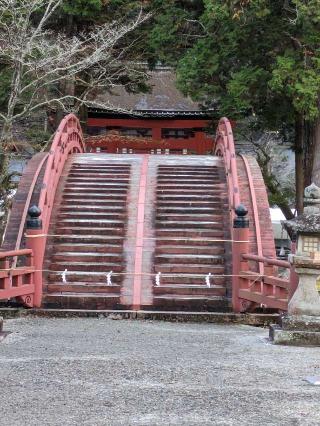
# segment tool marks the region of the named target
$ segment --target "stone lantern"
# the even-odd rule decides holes
[[[276,326],[271,326],[270,331],[271,340],[278,344],[315,345],[320,345],[320,296],[317,287],[317,282],[320,275],[320,188],[313,184],[305,189],[304,196],[304,210],[302,215],[290,221],[285,221],[284,225],[289,234],[296,235],[297,241],[297,250],[295,254],[291,255],[289,259],[299,277],[299,283],[288,304],[288,314],[282,318],[282,327]]]

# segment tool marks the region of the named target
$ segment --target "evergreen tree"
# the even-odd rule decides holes
[[[301,212],[304,186],[311,182],[312,175],[320,184],[320,160],[315,153],[320,146],[319,104],[320,70],[320,34],[319,30],[320,14],[320,0],[285,0],[281,1],[265,0],[204,0],[202,1],[171,1],[168,7],[155,17],[155,26],[150,33],[149,42],[152,61],[161,60],[176,65],[179,88],[186,94],[208,106],[214,101],[218,104],[220,113],[239,120],[244,117],[252,117],[260,129],[269,130],[293,129],[294,138],[293,145],[296,155],[297,208]]]

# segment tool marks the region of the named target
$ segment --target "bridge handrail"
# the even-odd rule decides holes
[[[34,276],[35,269],[34,264],[33,250],[29,249],[22,249],[20,250],[14,250],[2,252],[0,254],[0,291],[1,299],[9,299],[15,297],[22,297],[26,306],[31,307],[33,306],[33,296],[35,291]],[[13,267],[9,258],[14,258],[17,256],[27,256],[28,258],[27,266],[19,267]]]
[[[247,176],[248,180],[249,187],[252,205],[252,210],[253,218],[255,226],[255,233],[257,249],[258,256],[262,257],[263,255],[262,242],[260,222],[259,216],[258,209],[257,199],[254,186],[253,179],[249,164],[247,159],[244,155],[240,155],[243,161]],[[260,274],[264,274],[264,263],[259,261],[258,266]]]
[[[284,311],[286,311],[288,306],[288,302],[293,292],[296,279],[295,272],[292,266],[289,262],[271,258],[249,254],[240,254],[240,269],[236,285],[233,289],[236,293],[234,297],[238,311],[245,311],[250,304],[254,304],[254,306],[264,306]],[[267,266],[273,266],[277,267],[273,272],[269,268],[268,273],[260,273],[250,268],[249,262],[254,262],[261,263]],[[278,267],[285,268],[289,270],[289,277],[279,277],[276,271]]]
[[[49,152],[49,156],[43,180],[43,188],[40,197],[38,206],[42,212],[41,217],[43,225],[43,229],[46,233],[48,229],[54,199],[57,187],[63,168],[68,156],[73,149],[75,149],[79,152],[84,152],[85,150],[81,128],[78,118],[73,114],[68,114],[61,122],[56,133]]]
[[[84,152],[85,148],[80,123],[75,115],[69,114],[61,122],[55,135],[49,152],[41,161],[37,167],[29,189],[24,208],[17,238],[15,246],[16,250],[0,252],[0,260],[4,266],[2,274],[0,277],[4,282],[0,289],[0,299],[9,299],[13,297],[21,297],[22,302],[27,306],[40,306],[42,294],[42,277],[43,263],[47,238],[55,195],[61,175],[68,157],[71,153]],[[27,231],[27,249],[20,249],[21,242],[27,214],[31,199],[40,174],[45,164],[45,170],[38,205],[41,211],[42,228],[38,230]],[[17,256],[30,256],[29,264],[33,267],[16,267],[17,261]],[[15,276],[19,280],[16,285],[12,286],[12,277]],[[24,285],[23,281],[23,274],[27,277],[28,285]],[[8,257],[13,257],[13,261],[9,262]]]
[[[33,254],[33,253],[32,249],[21,249],[19,250],[15,250],[0,252],[0,259],[5,259],[3,258],[11,257],[29,255]]]
[[[272,258],[269,258],[261,256],[250,254],[242,254],[242,259],[250,261],[254,261],[257,262],[262,263],[267,266],[276,266],[285,268],[289,268],[292,266],[289,262],[276,259]]]
[[[31,199],[37,183],[38,178],[44,165],[48,158],[49,154],[48,152],[41,161],[38,166],[33,177],[28,193],[26,201],[23,212],[22,213],[21,220],[19,228],[16,242],[15,247],[15,251],[19,251],[21,244],[22,239],[29,208]],[[17,256],[19,255],[16,255],[12,266],[15,267],[17,263]]]
[[[216,137],[214,145],[214,154],[224,158],[225,167],[228,186],[228,190],[229,204],[231,211],[232,218],[234,215],[234,210],[240,203],[239,182],[238,178],[236,157],[234,140],[233,135],[231,124],[229,120],[224,116],[219,122],[217,130]]]

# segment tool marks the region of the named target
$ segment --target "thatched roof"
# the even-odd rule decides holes
[[[193,115],[205,116],[209,113],[201,109],[201,106],[190,98],[183,95],[176,87],[176,77],[174,72],[171,68],[165,67],[159,67],[152,71],[148,71],[149,77],[148,85],[151,87],[150,93],[127,93],[124,87],[119,87],[112,89],[112,93],[100,93],[93,98],[97,102],[114,106],[114,111],[121,110],[141,113],[142,114],[147,114],[149,113],[161,116],[170,116],[177,112],[184,116]],[[102,109],[91,107],[90,111],[97,112]]]

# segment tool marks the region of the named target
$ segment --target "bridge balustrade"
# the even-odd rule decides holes
[[[33,295],[35,291],[34,278],[34,273],[35,269],[34,264],[33,250],[29,249],[23,249],[21,250],[17,250],[2,252],[0,252],[0,299],[4,300],[16,297],[23,296],[25,305],[30,307],[33,306]],[[24,258],[24,262],[27,266],[18,266],[12,267],[16,257],[20,258]]]

